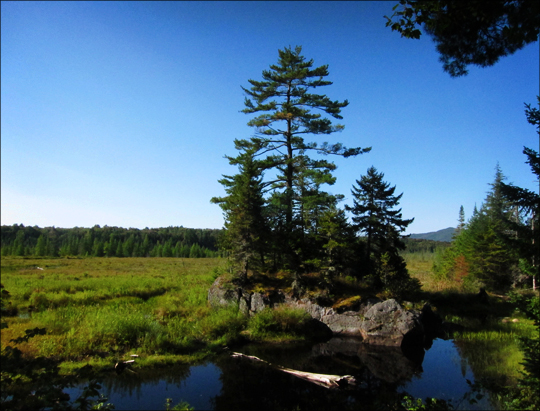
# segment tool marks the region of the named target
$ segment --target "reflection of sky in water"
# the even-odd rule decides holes
[[[458,409],[491,409],[487,400],[487,396],[477,404],[471,404],[467,401],[462,401],[465,394],[471,390],[465,379],[467,379],[474,383],[474,376],[471,369],[464,359],[462,359],[457,349],[452,340],[446,340],[436,339],[430,349],[425,352],[425,356],[422,365],[423,370],[422,374],[408,382],[400,388],[400,391],[405,391],[415,397],[424,399],[429,398],[438,398],[446,400],[452,400],[452,404]]]
[[[221,374],[220,369],[213,364],[209,363],[205,365],[191,367],[190,372],[190,376],[180,384],[172,384],[162,380],[156,383],[141,384],[141,389],[138,393],[139,395],[130,397],[128,393],[112,392],[104,392],[110,402],[114,404],[117,411],[123,409],[130,410],[165,409],[165,398],[172,398],[172,404],[173,406],[182,401],[187,401],[193,408],[206,410],[211,409],[210,398],[219,394],[221,390],[221,384],[219,377]]]
[[[114,404],[116,410],[165,410],[165,402],[166,398],[171,398],[172,402],[171,407],[183,401],[188,403],[197,410],[209,410],[213,408],[210,399],[220,394],[222,385],[219,379],[222,371],[212,363],[208,363],[204,365],[194,366],[190,368],[190,374],[188,378],[183,380],[180,384],[170,383],[164,380],[156,382],[141,383],[140,387],[135,390],[124,389],[123,390],[116,388],[112,391],[103,384],[104,388],[100,391],[108,398],[108,403]],[[71,394],[71,398],[75,399],[81,390],[65,390]]]

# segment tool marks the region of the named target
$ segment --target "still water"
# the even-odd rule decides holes
[[[327,389],[264,365],[243,359],[235,359],[225,354],[203,364],[148,371],[138,374],[127,372],[107,378],[104,382],[102,391],[117,410],[165,410],[165,398],[172,398],[174,405],[184,400],[197,410],[324,410],[371,409],[390,402],[399,393],[406,392],[415,397],[434,397],[450,401],[455,408],[478,410],[494,409],[486,395],[474,405],[468,401],[479,393],[472,393],[467,380],[474,382],[474,375],[452,340],[435,339],[430,349],[404,353],[399,348],[379,347],[368,347],[352,339],[332,338],[329,342],[312,345],[293,345],[271,346],[249,345],[236,350],[243,353],[256,356],[272,363],[293,369],[317,373],[344,375],[354,375],[362,384],[350,389]],[[70,392],[75,399],[79,390],[74,390]]]

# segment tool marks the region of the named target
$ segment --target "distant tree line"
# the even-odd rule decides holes
[[[1,230],[1,256],[37,256],[60,257],[68,256],[97,257],[171,257],[198,258],[217,257],[222,255],[218,248],[218,241],[222,230],[216,229],[196,229],[180,227],[154,228],[137,229],[105,226],[101,227],[97,225],[91,228],[64,228],[28,226],[14,224],[10,226],[2,225]]]
[[[450,246],[450,242],[434,240],[422,239],[418,239],[406,237],[406,238],[401,239],[405,245],[405,252],[410,253],[430,253],[434,254],[438,252],[442,251]]]

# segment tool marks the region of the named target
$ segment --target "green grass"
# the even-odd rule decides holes
[[[47,329],[47,334],[35,337],[18,347],[27,355],[53,357],[64,360],[63,370],[75,369],[77,365],[89,363],[101,368],[110,366],[129,354],[139,354],[138,366],[158,365],[175,361],[191,361],[228,345],[248,340],[284,341],[302,339],[300,326],[305,319],[306,314],[286,309],[264,312],[250,318],[244,317],[235,306],[214,310],[207,304],[207,292],[213,281],[222,271],[225,261],[221,259],[127,258],[45,259],[5,257],[2,261],[2,283],[10,294],[11,307],[16,307],[20,316],[6,317],[9,328],[2,330],[2,347],[6,346],[11,339],[24,335],[26,329],[38,327]]]
[[[2,346],[6,345],[10,339],[23,335],[25,329],[39,327],[47,328],[47,335],[36,337],[18,347],[28,355],[52,356],[68,361],[81,361],[98,353],[102,353],[111,358],[130,352],[154,356],[192,353],[230,341],[237,328],[230,310],[212,311],[207,304],[207,292],[224,260],[218,259],[114,258],[60,259],[28,259],[7,257],[2,259],[2,283],[9,292],[11,305],[17,307],[20,317],[7,317],[9,328],[2,330]],[[225,324],[231,326],[233,331],[227,331]]]
[[[503,386],[510,385],[515,385],[522,370],[523,353],[519,341],[520,337],[532,337],[537,331],[532,320],[528,319],[521,313],[504,297],[497,295],[489,294],[489,304],[484,304],[478,301],[475,294],[480,290],[467,291],[459,283],[449,280],[438,280],[433,274],[431,270],[435,254],[425,253],[419,253],[409,254],[405,253],[404,257],[411,276],[420,280],[423,286],[422,302],[429,302],[444,320],[465,327],[463,331],[454,333],[453,336],[463,358],[467,361],[474,373],[476,378]]]
[[[250,318],[245,317],[233,306],[217,310],[211,309],[207,302],[207,292],[213,281],[223,270],[226,261],[219,259],[127,258],[42,259],[3,257],[1,263],[2,283],[10,294],[11,306],[20,316],[4,317],[10,327],[2,330],[2,347],[6,346],[10,339],[22,336],[27,328],[42,327],[47,328],[47,333],[18,346],[28,356],[52,356],[63,360],[62,370],[68,371],[87,363],[106,368],[132,354],[138,354],[137,367],[163,366],[180,362],[193,362],[225,346],[246,341],[296,341],[310,339],[305,327],[309,318],[305,313],[283,307],[275,310],[265,310]],[[519,337],[530,336],[534,329],[532,322],[516,311],[514,306],[502,298],[490,294],[490,305],[479,304],[473,292],[466,292],[455,283],[437,281],[431,272],[434,255],[429,253],[404,254],[411,276],[420,280],[423,285],[421,300],[413,303],[417,309],[428,300],[444,320],[466,327],[464,331],[455,335],[456,342],[476,375],[512,383],[523,368],[520,364],[523,358],[518,343]],[[348,309],[358,303],[358,296],[369,295],[373,290],[353,278],[337,278],[334,294],[326,297],[338,309]],[[271,278],[259,278],[252,287],[277,287],[287,281],[278,274]],[[319,278],[314,274],[305,278],[309,292],[316,296]]]

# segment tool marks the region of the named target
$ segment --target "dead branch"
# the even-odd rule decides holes
[[[288,368],[270,363],[257,357],[234,352],[230,355],[234,358],[242,358],[262,363],[272,368],[295,376],[302,379],[321,386],[327,388],[333,389],[337,388],[342,389],[355,386],[357,382],[354,376],[346,375],[342,376],[338,375],[320,374],[301,371]]]

